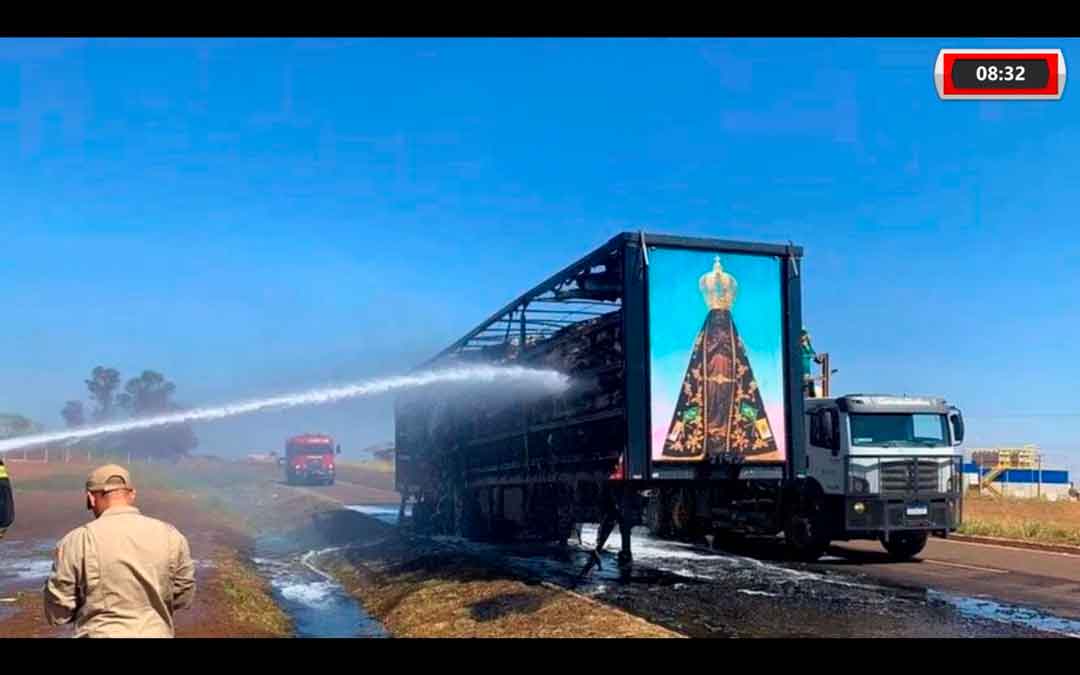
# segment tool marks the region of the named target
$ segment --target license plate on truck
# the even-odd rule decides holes
[[[927,506],[921,505],[915,505],[906,507],[906,516],[925,516],[928,514],[928,510]]]

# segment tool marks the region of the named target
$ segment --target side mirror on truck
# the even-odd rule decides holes
[[[0,460],[0,539],[2,539],[6,530],[14,522],[14,501],[12,488],[4,465],[2,460]]]
[[[341,453],[341,447],[339,443],[336,447],[336,454],[340,455]]]
[[[959,410],[955,408],[950,408],[949,419],[953,437],[952,446],[958,446],[964,441],[964,425],[962,416]]]

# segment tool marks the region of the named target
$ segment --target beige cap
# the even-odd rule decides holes
[[[135,489],[129,472],[122,466],[111,464],[99,467],[90,473],[86,482],[86,491],[91,492],[108,492],[119,489]]]

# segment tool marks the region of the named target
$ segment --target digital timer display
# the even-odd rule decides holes
[[[1046,59],[1017,59],[1010,61],[982,59],[958,59],[953,61],[951,74],[953,85],[958,89],[976,89],[990,84],[997,88],[1024,89],[1046,89],[1050,78],[1050,69]]]
[[[1064,88],[1065,78],[1065,64],[1060,50],[973,50],[940,50],[934,69],[935,84],[941,99],[1059,99]]]

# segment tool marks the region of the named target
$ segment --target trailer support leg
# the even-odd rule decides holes
[[[621,540],[621,549],[618,555],[618,564],[620,572],[624,577],[629,575],[631,570],[633,561],[631,545],[631,536],[632,524],[629,515],[630,510],[627,503],[619,512],[619,525]]]

